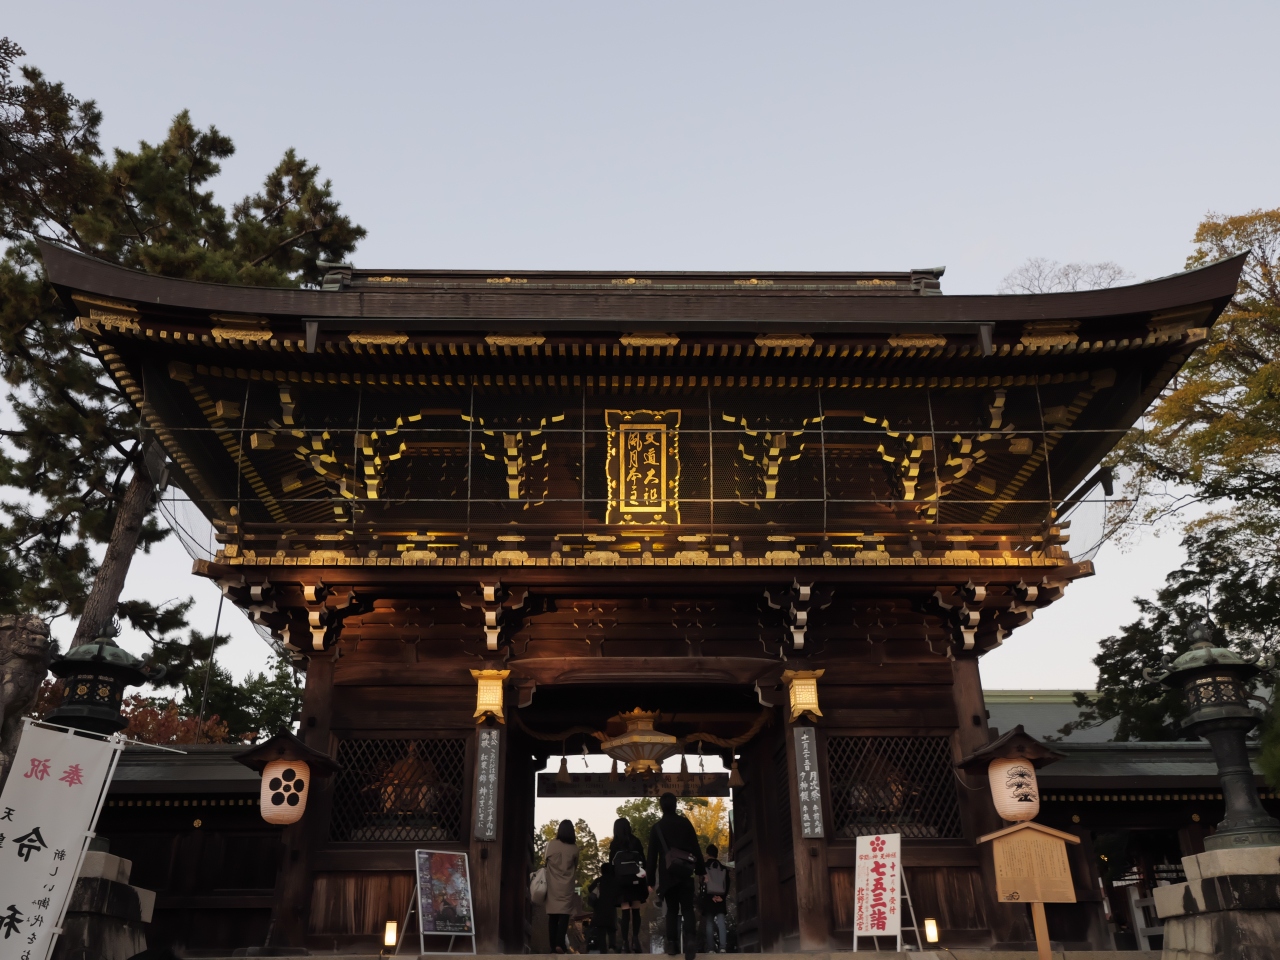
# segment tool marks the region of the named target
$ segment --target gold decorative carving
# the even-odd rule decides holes
[[[529,455],[526,462],[525,440],[540,436],[548,425],[548,418],[541,418],[538,428],[519,430],[487,429],[484,418],[476,416],[474,421],[485,436],[495,438],[501,436],[501,453],[506,469],[506,479],[508,486],[508,499],[521,500],[521,487],[526,479],[526,465],[541,460],[546,452],[547,446],[545,439],[536,453]],[[488,451],[490,446],[499,446],[481,440],[481,451],[486,460],[496,461],[499,456]],[[565,413],[550,418],[551,424],[565,420]],[[474,422],[471,416],[462,414],[463,422]]]
[[[766,499],[775,499],[781,464],[785,462],[793,462],[801,458],[804,444],[797,446],[793,455],[788,450],[788,438],[801,436],[809,424],[821,422],[822,417],[809,418],[802,421],[799,429],[766,431],[759,429],[751,429],[745,417],[740,419],[728,414],[722,414],[722,420],[739,424],[747,435],[762,444],[753,452],[747,451],[745,442],[739,442],[739,452],[743,459],[760,464],[762,468]]]
[[[407,334],[398,332],[353,332],[348,335],[348,339],[352,344],[369,345],[402,345],[408,342],[409,338]]]
[[[805,334],[762,334],[755,338],[755,345],[766,348],[806,348],[813,345],[814,341],[812,336]]]
[[[650,410],[606,410],[608,503],[606,517],[607,524],[652,524],[679,523],[679,472],[678,434],[681,414],[679,410],[654,411]]]
[[[493,334],[485,336],[485,341],[491,346],[509,347],[532,346],[538,346],[545,343],[546,337],[539,335],[506,335]]]
[[[138,332],[140,327],[137,315],[112,312],[91,308],[89,312],[89,319],[91,323],[102,323],[109,327],[114,327],[123,331]]]
[[[622,345],[633,347],[655,347],[674,346],[679,344],[680,340],[678,336],[660,333],[652,334],[628,334],[619,338]]]
[[[946,337],[938,334],[920,333],[908,333],[891,336],[888,340],[889,345],[894,347],[915,348],[928,348],[945,346],[947,342]]]
[[[813,671],[784,670],[781,676],[782,681],[788,685],[790,708],[790,719],[794,721],[806,715],[815,720],[822,715],[818,698],[817,681],[825,671],[821,669]]]
[[[734,285],[753,286],[770,286],[774,284],[774,280],[751,278],[749,279],[734,279]]]
[[[267,318],[254,316],[219,314],[215,313],[210,315],[214,325],[211,332],[215,339],[230,339],[255,342],[270,340],[273,335]]]
[[[524,284],[529,281],[524,278],[513,278],[508,275],[503,277],[493,277],[485,279],[487,284]]]
[[[72,293],[73,301],[84,304],[108,308],[111,312],[126,313],[136,316],[138,311],[134,305],[124,302],[108,298],[80,293]]]
[[[1025,347],[1046,347],[1071,345],[1079,342],[1078,329],[1078,321],[1070,320],[1056,320],[1052,321],[1036,321],[1025,323],[1020,341]]]
[[[627,278],[620,278],[614,279],[610,282],[616,286],[647,286],[652,285],[653,281],[649,279],[629,277]]]
[[[410,279],[406,277],[388,276],[381,276],[379,277],[366,277],[362,279],[369,283],[408,283]]]

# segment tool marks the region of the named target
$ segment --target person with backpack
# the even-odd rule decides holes
[[[575,896],[575,877],[579,854],[573,822],[564,820],[559,824],[555,838],[548,842],[544,855],[547,885],[545,908],[548,920],[549,948],[553,953],[562,954],[567,952],[566,939],[570,916],[573,911]]]
[[[713,844],[706,847],[706,874],[703,882],[702,911],[704,923],[704,932],[708,952],[727,952],[727,939],[726,916],[730,879],[730,872],[717,858],[719,849]],[[718,950],[713,935],[713,927],[719,938]]]
[[[648,883],[664,899],[666,906],[666,954],[673,956],[679,952],[680,934],[680,918],[683,917],[684,956],[688,960],[693,960],[697,952],[697,927],[694,913],[695,877],[706,875],[701,847],[694,829],[688,819],[678,813],[676,796],[666,791],[658,800],[663,815],[652,828],[647,861]]]
[[[614,866],[611,862],[606,862],[601,865],[601,873],[588,887],[587,905],[593,910],[590,925],[590,946],[603,954],[618,950],[616,935],[618,887]],[[626,947],[624,931],[623,947]]]
[[[621,950],[636,953],[642,952],[640,943],[641,911],[649,891],[648,875],[645,868],[645,851],[642,843],[633,833],[628,818],[619,818],[615,821],[610,850],[610,860],[613,867],[617,889],[617,898],[621,911],[620,935],[619,940]]]

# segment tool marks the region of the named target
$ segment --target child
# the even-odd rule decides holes
[[[618,892],[613,863],[605,862],[601,867],[601,873],[588,888],[588,902],[593,911],[590,927],[593,945],[600,953],[617,952],[616,927],[616,912]]]

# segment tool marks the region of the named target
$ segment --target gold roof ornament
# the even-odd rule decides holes
[[[479,670],[473,669],[469,671],[477,683],[477,699],[475,712],[472,717],[479,718],[490,716],[505,724],[505,718],[503,712],[504,700],[503,683],[510,674],[510,670],[485,669]]]
[[[787,670],[782,673],[781,678],[788,686],[790,706],[790,720],[794,721],[805,715],[814,720],[823,715],[819,706],[817,681],[825,671],[820,669],[815,671],[801,671]]]
[[[607,755],[626,764],[627,775],[655,773],[661,773],[661,760],[675,753],[679,745],[677,737],[654,730],[654,723],[658,717],[658,713],[638,708],[618,716],[626,725],[626,730],[622,735],[603,741],[601,748]]]

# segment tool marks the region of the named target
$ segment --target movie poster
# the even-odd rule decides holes
[[[423,934],[474,935],[473,914],[467,855],[462,853],[416,850],[420,916]]]

